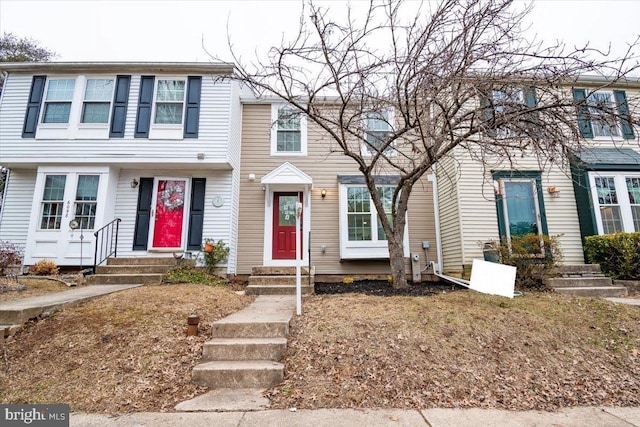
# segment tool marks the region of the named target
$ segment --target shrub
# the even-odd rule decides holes
[[[602,270],[604,274],[615,279],[628,280],[640,280],[640,232],[633,233],[619,233],[608,235],[588,236],[585,240],[585,253],[587,262],[600,264]]]
[[[225,279],[209,274],[204,271],[189,264],[184,263],[173,267],[164,275],[163,282],[168,283],[197,283],[216,286],[217,285],[222,285],[228,283]]]
[[[17,266],[21,265],[22,261],[22,249],[17,245],[11,242],[7,241],[0,241],[0,276],[6,274],[5,269],[13,266]]]
[[[227,261],[230,250],[228,246],[221,240],[216,241],[212,239],[207,238],[202,246],[202,250],[204,254],[204,260],[207,271],[211,274],[214,274],[216,266]],[[206,244],[213,245],[213,250],[209,252],[205,251]]]
[[[44,259],[37,262],[29,268],[29,273],[35,275],[39,275],[43,276],[54,275],[58,274],[58,268],[54,262],[50,260]]]
[[[520,236],[512,236],[510,244],[505,238],[501,241],[493,240],[485,244],[485,248],[495,253],[500,263],[517,267],[516,280],[516,289],[545,289],[543,279],[558,263],[562,258],[559,242],[559,236],[549,236],[530,233]]]
[[[344,284],[352,284],[354,282],[354,278],[352,277],[344,277],[342,281],[343,281]]]

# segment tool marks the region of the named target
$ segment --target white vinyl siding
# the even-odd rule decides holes
[[[9,179],[7,183],[4,203],[0,212],[0,240],[5,240],[10,241],[24,248],[26,243],[29,226],[31,208],[33,201],[36,179],[36,170],[27,170],[15,169],[10,171]]]

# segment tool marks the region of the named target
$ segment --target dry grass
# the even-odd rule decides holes
[[[640,308],[631,306],[616,305],[601,299],[569,297],[550,293],[531,294],[511,300],[469,292],[462,291],[427,297],[380,297],[355,294],[316,296],[305,299],[302,318],[294,318],[285,361],[285,381],[268,392],[273,405],[279,408],[306,408],[391,407],[395,408],[472,407],[551,410],[561,407],[584,405],[640,406]]]
[[[172,410],[174,405],[205,390],[191,383],[191,370],[201,357],[203,342],[210,338],[210,327],[213,322],[234,312],[249,304],[254,298],[236,294],[226,287],[194,284],[171,285],[147,286],[111,294],[81,305],[66,309],[38,322],[30,324],[7,343],[5,356],[0,359],[0,401],[4,403],[70,403],[72,411],[97,412],[117,414],[133,411],[159,411]],[[199,336],[185,337],[187,315],[198,313],[202,319]]]

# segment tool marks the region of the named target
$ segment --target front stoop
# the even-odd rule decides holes
[[[296,295],[296,267],[282,267],[260,266],[252,268],[252,273],[249,279],[249,283],[246,289],[246,293],[250,295]],[[309,295],[314,293],[314,285],[315,267],[312,266],[309,275],[309,267],[301,267],[301,291],[303,295]]]
[[[95,274],[87,277],[87,283],[93,285],[116,284],[161,284],[164,275],[170,268],[176,265],[176,260],[172,257],[155,257],[151,258],[139,257],[134,258],[108,258],[106,266],[98,266]]]
[[[545,285],[554,288],[554,290],[560,293],[582,296],[605,297],[623,297],[628,295],[627,287],[614,285],[611,279],[602,275],[599,264],[587,264],[579,265],[562,265],[556,268],[554,274],[558,277],[549,277],[544,280]]]
[[[242,310],[214,323],[212,327],[212,339],[204,343],[202,362],[193,369],[193,382],[214,389],[242,389],[255,388],[266,389],[282,381],[284,374],[284,365],[278,362],[286,350],[287,337],[289,330],[289,323],[295,307],[295,299],[287,296],[258,296],[254,303]]]

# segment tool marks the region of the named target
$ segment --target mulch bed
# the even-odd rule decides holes
[[[465,290],[460,286],[453,286],[449,284],[444,284],[436,282],[423,282],[417,283],[409,282],[409,287],[400,289],[393,288],[388,281],[378,280],[363,280],[355,281],[350,284],[330,282],[315,282],[315,294],[319,295],[326,294],[335,294],[358,293],[367,295],[384,296],[427,296],[454,290]]]

